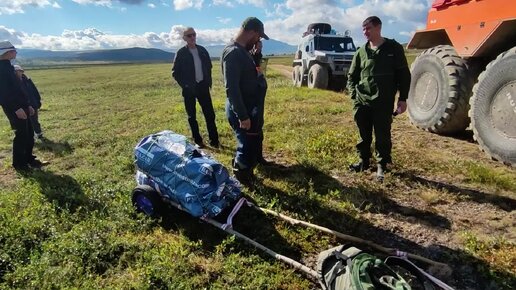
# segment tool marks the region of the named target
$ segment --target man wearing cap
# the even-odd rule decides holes
[[[11,126],[15,132],[15,136],[13,142],[13,167],[18,171],[27,171],[31,168],[40,168],[43,164],[32,154],[34,145],[33,130],[29,117],[34,114],[34,109],[30,106],[28,97],[23,91],[20,83],[17,78],[10,61],[16,58],[17,51],[13,45],[8,41],[0,41],[0,104],[3,110],[10,122]]]
[[[211,76],[212,64],[211,59],[207,50],[202,46],[196,44],[196,31],[191,27],[187,27],[183,33],[183,38],[186,42],[186,45],[177,51],[172,70],[172,76],[182,88],[182,93],[190,127],[194,141],[200,148],[205,147],[203,140],[199,132],[199,127],[196,118],[196,99],[198,100],[204,115],[208,131],[211,147],[219,148],[219,142],[217,129],[215,121],[215,116],[210,93],[210,89],[212,85],[212,74]]]
[[[263,123],[263,91],[258,78],[258,73],[252,56],[249,52],[261,38],[268,40],[269,38],[264,32],[264,24],[255,17],[249,17],[243,21],[242,25],[233,42],[224,48],[221,62],[227,98],[226,103],[226,114],[230,125],[234,131],[237,141],[236,153],[232,164],[235,177],[244,185],[253,188],[254,176],[253,170],[256,165]]]

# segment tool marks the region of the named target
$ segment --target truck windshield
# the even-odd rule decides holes
[[[338,52],[355,51],[356,49],[351,38],[347,37],[317,37],[314,39],[315,45],[315,50],[321,50]]]

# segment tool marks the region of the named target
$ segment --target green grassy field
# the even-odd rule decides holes
[[[133,148],[143,136],[166,129],[189,136],[180,89],[170,76],[171,64],[127,65],[78,66],[56,69],[26,70],[40,90],[44,104],[39,116],[48,141],[37,141],[35,152],[40,158],[52,162],[44,169],[22,177],[11,170],[11,142],[13,135],[4,116],[0,121],[0,289],[314,289],[318,284],[288,266],[276,261],[233,237],[173,209],[161,219],[156,221],[135,213],[130,201],[134,180]],[[356,161],[354,146],[357,139],[349,99],[344,93],[291,87],[291,80],[269,67],[267,74],[269,89],[266,101],[265,156],[283,167],[257,168],[259,185],[255,191],[245,191],[261,206],[387,246],[395,247],[450,264],[454,270],[453,274],[440,276],[459,289],[515,289],[516,257],[514,216],[516,192],[516,171],[490,160],[470,141],[471,137],[446,138],[423,132],[411,127],[405,115],[395,118],[393,130],[395,166],[382,185],[375,182],[372,174],[352,174],[347,171],[348,163]],[[277,251],[313,267],[318,252],[344,242],[316,231],[288,224],[250,209],[243,209],[236,218],[234,228]],[[225,118],[224,107],[225,98],[219,64],[215,63],[212,95],[222,147],[208,152],[229,168],[235,145],[233,134]],[[289,65],[288,58],[272,58],[269,63]],[[204,121],[199,110],[200,128],[207,140]]]

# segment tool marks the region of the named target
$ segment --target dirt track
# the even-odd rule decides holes
[[[292,71],[292,67],[284,65],[276,64],[272,64],[274,65],[269,65],[269,67],[277,71],[283,75],[288,78],[291,78]]]

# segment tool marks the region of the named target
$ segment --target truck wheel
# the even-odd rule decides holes
[[[293,75],[293,83],[295,87],[301,87],[302,85],[302,67],[300,66],[295,66],[292,73]]]
[[[411,122],[418,127],[435,133],[444,134],[449,134],[458,132],[466,129],[469,123],[468,112],[468,101],[471,94],[471,90],[473,83],[472,78],[468,73],[466,62],[457,55],[453,47],[445,45],[441,45],[426,50],[419,55],[412,65],[411,70],[412,77],[411,82],[408,102],[408,111]]]
[[[138,213],[139,212],[143,213],[146,215],[154,218],[159,216],[162,212],[163,207],[163,203],[158,193],[151,187],[147,185],[139,185],[132,191],[132,203]]]
[[[509,165],[516,166],[516,47],[513,48],[501,54],[487,66],[485,71],[481,73],[478,79],[478,83],[473,87],[473,96],[470,101],[471,110],[469,112],[472,124],[475,139],[483,150],[493,158]]]
[[[313,88],[326,89],[328,85],[328,73],[327,69],[323,66],[319,64],[315,64],[310,67],[308,74],[308,86],[309,88]]]

